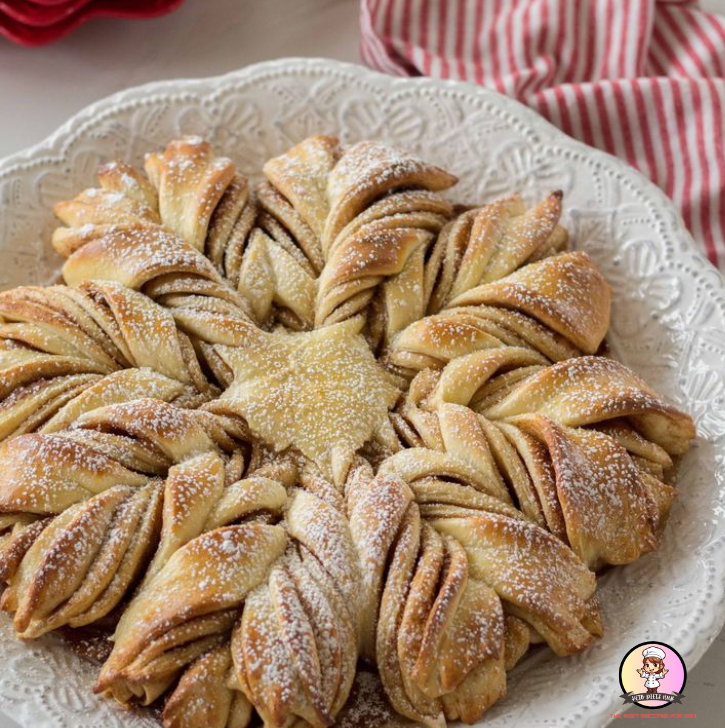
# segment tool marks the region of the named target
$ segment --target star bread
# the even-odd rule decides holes
[[[556,189],[530,207],[517,195],[476,206],[456,206],[448,195],[456,177],[434,165],[372,140],[344,146],[331,136],[309,138],[264,164],[264,181],[253,185],[231,158],[196,136],[177,140],[146,157],[144,172],[118,160],[100,167],[97,185],[54,207],[61,222],[51,241],[64,260],[62,284],[0,292],[0,605],[24,641],[58,630],[73,644],[91,644],[101,666],[94,691],[127,706],[152,706],[165,728],[399,728],[413,723],[442,728],[451,721],[474,723],[507,692],[507,674],[537,644],[562,657],[582,652],[603,633],[596,585],[601,569],[631,562],[657,548],[676,492],[672,477],[695,432],[692,420],[606,352],[612,292],[588,254],[573,249],[561,220],[563,197]]]

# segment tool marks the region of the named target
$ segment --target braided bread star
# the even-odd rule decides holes
[[[691,418],[666,402],[627,367],[603,355],[610,316],[611,290],[586,252],[568,251],[560,191],[529,207],[517,195],[472,208],[455,205],[446,195],[456,178],[443,169],[373,141],[342,145],[333,137],[315,135],[267,162],[256,185],[201,138],[184,138],[146,156],[143,172],[119,160],[100,167],[98,185],[54,207],[61,223],[52,244],[65,259],[62,285],[18,288],[0,293],[0,585],[0,608],[11,614],[16,635],[28,640],[49,632],[99,634],[108,649],[94,690],[125,705],[157,705],[164,728],[290,728],[440,726],[459,719],[472,724],[506,693],[507,673],[537,644],[565,656],[582,651],[603,633],[596,591],[599,568],[631,562],[658,546],[676,492],[671,477],[695,433]]]

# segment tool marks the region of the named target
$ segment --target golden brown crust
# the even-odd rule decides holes
[[[153,153],[146,156],[145,169],[158,193],[159,213],[164,226],[180,236],[196,248],[203,251],[208,226],[212,215],[227,188],[234,178],[234,167],[230,159],[215,157],[211,145],[198,138],[189,137],[169,143],[162,154]]]
[[[174,553],[162,569],[135,598],[124,613],[116,630],[113,651],[102,669],[95,689],[100,692],[110,691],[123,700],[127,690],[135,694],[141,689],[147,699],[151,696],[144,684],[150,662],[178,645],[204,641],[211,635],[223,635],[233,623],[236,609],[240,607],[248,593],[265,578],[269,566],[284,550],[284,532],[277,526],[249,524],[222,528],[200,536]],[[190,572],[199,575],[193,595],[184,587]],[[160,675],[152,677],[151,686],[155,685],[157,679],[167,677],[162,669]],[[179,655],[170,662],[174,668],[180,663]]]
[[[637,376],[620,363],[603,357],[584,357],[562,362],[539,372],[524,381],[499,403],[494,405],[485,412],[486,416],[514,421],[521,414],[538,412],[568,426],[590,425],[621,417],[628,417],[642,435],[672,455],[678,455],[686,451],[695,433],[691,418],[663,400]]]
[[[295,208],[314,232],[318,238],[322,237],[329,210],[329,204],[326,193],[328,177],[339,157],[338,139],[328,136],[317,136],[309,138],[292,148],[287,152],[266,162],[263,169],[265,175],[269,180]]]
[[[80,247],[112,230],[127,229],[162,224],[158,211],[158,200],[152,185],[147,179],[132,167],[121,162],[114,162],[103,165],[99,170],[98,177],[101,187],[86,190],[73,200],[56,203],[54,213],[67,226],[54,230],[53,245],[60,254],[67,257]]]
[[[121,600],[144,567],[156,543],[160,520],[160,488],[156,482],[135,491],[127,486],[116,486],[68,509],[46,527],[23,557],[3,596],[3,608],[15,612],[14,626],[18,635],[24,638],[32,638],[66,624],[76,627],[95,621],[110,612]]]
[[[558,223],[561,212],[562,192],[555,192],[534,207],[528,210],[519,196],[499,200],[480,208],[468,211],[460,215],[441,232],[429,264],[429,276],[436,284],[429,305],[429,313],[434,313],[446,306],[455,298],[480,285],[490,283],[505,277],[523,265],[556,252],[566,246],[567,233]]]
[[[465,292],[451,301],[450,307],[484,304],[516,309],[539,321],[563,336],[586,353],[596,353],[609,327],[609,314],[611,294],[609,287],[587,254],[577,251],[553,256],[529,265],[493,283],[489,283]]]
[[[656,519],[656,509],[648,494],[638,469],[626,450],[605,434],[581,428],[575,429],[565,428],[540,415],[530,415],[517,426],[545,442],[555,475],[556,498],[561,508],[567,539],[573,549],[586,563],[595,568],[603,563],[614,564],[628,563],[658,546],[653,527]]]
[[[228,644],[223,644],[198,657],[184,672],[178,684],[165,704],[162,718],[165,728],[197,728],[201,726],[208,728],[245,728],[251,721],[253,708],[243,693],[228,686],[232,665],[231,651]]]
[[[382,144],[375,142],[360,142],[347,149],[329,176],[327,190],[330,207],[323,234],[323,249],[329,252],[335,245],[337,236],[344,227],[373,200],[394,189],[407,188],[420,188],[436,191],[445,190],[457,181],[455,177],[444,170],[410,156],[404,155]]]

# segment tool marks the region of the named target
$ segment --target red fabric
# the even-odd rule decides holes
[[[422,75],[473,81],[514,97],[532,107],[571,136],[623,158],[659,185],[679,206],[686,224],[715,266],[725,269],[725,18],[700,10],[694,0],[361,0],[362,58],[371,67],[396,75]]]

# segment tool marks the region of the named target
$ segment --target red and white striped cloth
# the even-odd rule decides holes
[[[679,206],[687,226],[714,264],[725,271],[725,18],[700,10],[694,0],[361,0],[362,58],[370,66],[395,75],[424,75],[465,80],[484,85],[526,103],[571,136],[623,158],[659,185]]]

